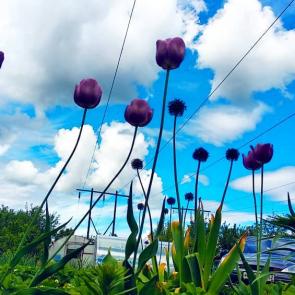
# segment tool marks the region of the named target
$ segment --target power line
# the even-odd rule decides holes
[[[85,179],[83,184],[83,188],[84,188],[90,172],[91,164],[93,163],[95,151],[98,145],[103,123],[104,123],[109,104],[113,90],[118,71],[122,55],[125,45],[128,33],[134,10],[136,3],[137,0],[134,0],[129,19],[125,33],[119,56],[116,66],[111,85],[108,95],[106,106],[105,106],[101,122],[96,132],[97,136],[97,138],[90,162]]]
[[[236,69],[243,61],[256,46],[261,40],[269,31],[280,18],[292,4],[295,0],[293,0],[289,2],[289,3],[281,12],[276,18],[267,28],[253,44],[246,52],[231,69],[226,75],[209,94],[199,105],[193,112],[176,131],[177,135],[184,127],[200,110],[208,101],[210,98],[221,86],[231,75]],[[168,141],[160,148],[159,153],[164,149],[165,149],[168,144],[172,141],[173,137],[174,136],[170,137]],[[132,179],[121,188],[122,189],[129,185],[137,176],[138,175],[134,175]],[[153,161],[152,157],[145,165],[143,168],[144,169]]]
[[[295,112],[292,113],[285,117],[281,120],[265,130],[260,133],[245,143],[238,147],[238,151],[239,150],[250,144],[252,142],[262,136],[284,123],[290,119],[295,116]],[[214,166],[225,158],[225,156],[222,156],[213,162],[202,169],[201,168],[200,172],[203,172],[208,169]],[[172,185],[159,192],[154,194],[153,196],[156,196],[168,191],[173,188],[174,188],[174,185]],[[188,178],[192,178],[196,176],[196,173],[192,173],[194,174],[188,175]],[[183,180],[179,180],[177,184],[181,184],[181,181]]]

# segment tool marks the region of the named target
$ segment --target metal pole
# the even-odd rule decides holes
[[[91,218],[91,212],[92,211],[90,210],[88,218],[88,222],[87,233],[87,239],[89,239],[90,230]],[[90,209],[91,209],[93,200],[93,188],[91,189],[90,202]]]
[[[114,236],[115,236],[115,229],[116,219],[117,203],[118,192],[116,190],[115,199],[114,207],[113,220],[112,232],[111,235]]]

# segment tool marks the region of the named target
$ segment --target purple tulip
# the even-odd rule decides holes
[[[159,66],[166,70],[171,69],[175,69],[179,67],[184,58],[185,52],[185,44],[184,42],[181,38],[177,37],[175,38],[171,38],[164,40],[158,40],[156,43],[156,61]]]
[[[257,160],[253,151],[249,151],[247,156],[243,155],[245,154],[242,155],[243,159],[243,164],[246,169],[251,170],[257,170],[261,168],[262,166],[261,162],[257,161]]]
[[[4,60],[4,52],[0,51],[0,69],[2,65],[2,64]]]
[[[84,108],[91,109],[96,107],[99,103],[101,99],[102,94],[102,90],[100,86],[95,79],[84,79],[79,83],[80,84],[75,86],[74,99],[75,103],[81,107]]]
[[[251,145],[251,148],[254,154],[255,159],[262,164],[262,165],[267,163],[270,162],[273,156],[273,145],[269,143],[265,144],[257,144],[254,149]]]
[[[145,100],[141,99],[133,99],[130,104],[126,108],[124,116],[126,121],[133,126],[138,127],[143,127],[147,125],[151,120],[153,116],[153,111]]]

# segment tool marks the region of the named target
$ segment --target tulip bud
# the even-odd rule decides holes
[[[0,51],[0,69],[2,65],[2,64],[4,60],[4,52]]]
[[[171,38],[164,40],[158,40],[156,44],[156,61],[159,66],[166,70],[169,69],[175,69],[179,67],[184,58],[185,52],[185,44],[184,42],[181,38],[177,37],[175,38]]]
[[[266,164],[266,163],[270,162],[273,156],[273,145],[269,143],[265,144],[257,144],[255,148],[251,147],[254,154],[255,159],[262,164]]]
[[[102,94],[102,90],[101,88],[95,79],[84,79],[78,84],[80,85],[76,85],[74,95],[74,100],[76,104],[83,108],[89,109],[94,108],[99,104]]]
[[[143,127],[147,125],[151,120],[153,116],[153,111],[145,100],[141,99],[135,99],[131,101],[131,103],[126,108],[124,116],[126,121],[133,126],[138,127]]]

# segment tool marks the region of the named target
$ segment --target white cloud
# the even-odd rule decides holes
[[[109,1],[95,0],[88,1],[86,6],[83,0],[73,2],[69,0],[62,1],[54,0],[49,2],[45,0],[36,1],[32,0],[19,1],[12,0],[2,3],[0,14],[0,30],[1,48],[6,54],[6,59],[1,72],[0,88],[2,94],[22,102],[35,104],[39,108],[55,105],[68,104],[72,101],[72,95],[75,84],[85,77],[95,77],[102,85],[106,96],[113,75],[131,10],[132,1],[113,0]],[[136,83],[148,86],[155,80],[160,69],[155,62],[155,44],[156,40],[178,35],[182,35],[189,46],[199,29],[197,13],[206,8],[201,1],[194,1],[195,10],[193,19],[191,10],[182,10],[175,0],[170,1],[144,0],[137,3],[125,47],[115,87],[113,100],[125,101],[136,94]]]
[[[264,175],[264,188],[265,194],[271,197],[272,199],[280,201],[287,201],[287,192],[290,192],[291,196],[295,194],[295,186],[294,182],[295,176],[295,166],[286,166],[270,172],[266,171]],[[234,180],[229,185],[234,189],[249,193],[253,192],[252,191],[252,176],[248,175]],[[255,177],[255,188],[258,193],[260,191],[261,179],[259,173],[257,173]],[[291,185],[282,186],[286,184],[290,184]]]
[[[204,107],[199,113],[197,117],[193,119],[185,126],[184,131],[187,134],[199,138],[205,142],[213,144],[217,146],[221,146],[227,143],[233,142],[233,141],[242,137],[247,132],[255,130],[257,124],[261,121],[264,114],[271,109],[263,103],[259,103],[251,109],[234,106],[227,106],[227,105],[212,107]]]
[[[209,21],[195,47],[198,52],[198,60],[197,64],[199,68],[211,68],[214,72],[214,77],[212,81],[212,88],[214,88],[225,76],[233,66],[258,38],[274,20],[275,16],[272,10],[269,6],[264,6],[257,0],[228,0],[224,5]],[[295,30],[286,30],[279,20],[274,26],[249,55],[240,65],[212,98],[224,97],[239,102],[247,100],[252,92],[257,91],[265,91],[272,88],[276,88],[280,89],[284,92],[286,87],[295,77],[295,61],[293,57],[295,49]]]
[[[181,182],[181,184],[189,183],[193,180],[195,180],[195,173],[191,173],[189,174],[185,174],[182,179]],[[200,174],[199,177],[199,182],[205,186],[208,186],[209,184],[209,179],[206,175]]]
[[[1,188],[0,203],[16,208],[23,208],[25,203],[39,205],[45,194],[56,177],[71,151],[78,135],[79,129],[75,127],[71,129],[60,129],[54,137],[54,149],[59,160],[55,165],[49,168],[45,168],[28,160],[20,161],[12,160],[0,169],[4,172],[0,177]],[[77,212],[77,202],[75,189],[82,185],[91,159],[93,149],[96,139],[92,126],[85,125],[78,148],[66,170],[57,185],[50,198],[50,209],[61,215],[61,221],[65,221],[74,215],[74,219],[71,224],[72,227],[88,209],[87,203],[83,200],[80,205],[79,212]],[[132,140],[134,128],[126,123],[113,122],[109,124],[104,124],[101,134],[101,144],[95,153],[94,161],[86,187],[92,187],[96,190],[103,190],[126,159]],[[128,164],[109,191],[113,191],[123,188],[122,192],[128,194],[129,186],[123,187],[134,175],[130,162],[134,157],[144,159],[148,154],[151,143],[139,130],[132,155]],[[158,193],[164,189],[161,177],[155,172],[149,205],[152,210],[154,219],[159,218],[163,195]],[[94,216],[102,220],[104,226],[112,216],[113,204],[107,201],[103,208],[95,210]],[[134,205],[144,200],[139,181],[134,179]],[[141,175],[143,184],[146,191],[148,184],[151,170],[142,170]],[[118,218],[126,218],[126,205],[118,205]]]
[[[9,150],[10,146],[9,144],[4,144],[0,145],[0,156],[4,155],[8,150]]]

